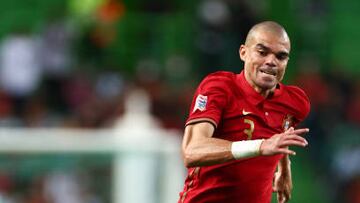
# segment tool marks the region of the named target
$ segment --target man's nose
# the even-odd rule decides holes
[[[265,60],[266,65],[270,66],[271,67],[277,66],[276,65],[276,56],[273,54],[269,54],[266,58],[266,62]]]

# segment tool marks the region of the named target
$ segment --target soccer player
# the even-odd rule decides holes
[[[255,25],[250,30],[244,44],[240,46],[239,53],[241,59],[244,63],[244,70],[237,74],[222,71],[210,74],[201,82],[196,91],[192,102],[184,133],[182,148],[184,163],[188,169],[188,173],[183,190],[180,194],[179,202],[194,203],[266,203],[271,201],[272,191],[277,192],[277,198],[279,203],[287,202],[291,197],[292,183],[289,155],[296,155],[288,146],[304,147],[309,143],[301,136],[310,130],[306,128],[295,129],[296,125],[308,115],[310,108],[308,97],[300,88],[280,83],[283,78],[289,58],[290,48],[290,40],[284,28],[276,22],[266,21]]]

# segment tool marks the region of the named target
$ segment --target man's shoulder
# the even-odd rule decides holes
[[[310,101],[307,95],[304,90],[303,91],[300,87],[292,85],[283,85],[285,91],[295,108],[298,109],[301,114],[301,117],[305,118],[309,112],[310,110]]]
[[[305,92],[305,91],[300,88],[300,87],[293,85],[284,85],[282,86],[286,89],[285,90],[292,98],[297,99],[303,100],[305,101],[309,101],[308,97]]]
[[[216,71],[218,72],[211,73],[206,76],[202,81],[202,83],[215,83],[219,85],[229,85],[233,83],[236,77],[236,74],[232,72],[226,71]]]
[[[208,77],[224,77],[228,78],[235,77],[236,74],[234,72],[226,71],[218,71],[208,74],[207,78]]]
[[[236,74],[231,72],[225,71],[216,71],[218,72],[211,73],[206,76],[205,77],[200,83],[198,86],[198,90],[203,91],[205,90],[210,91],[219,91],[225,94],[230,94],[236,86],[235,84]]]

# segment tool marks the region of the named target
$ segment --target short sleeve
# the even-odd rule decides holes
[[[206,77],[200,84],[195,92],[189,111],[189,115],[185,125],[193,124],[194,122],[209,121],[216,126],[219,124],[224,108],[227,106],[229,95],[229,90],[228,85],[230,80],[229,75],[222,73],[218,73],[216,74],[212,74]]]
[[[310,111],[310,101],[308,97],[304,91],[298,87],[294,86],[290,86],[288,87],[289,91],[289,95],[292,99],[295,106],[294,106],[297,112],[295,116],[296,116],[297,122],[302,122],[308,115]]]

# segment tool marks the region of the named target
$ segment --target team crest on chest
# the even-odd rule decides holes
[[[208,98],[209,97],[199,94],[196,99],[195,104],[193,111],[194,113],[197,110],[203,111],[206,110],[206,106]]]
[[[289,114],[287,114],[284,119],[283,121],[283,125],[282,126],[284,131],[288,130],[293,124],[293,116]]]

